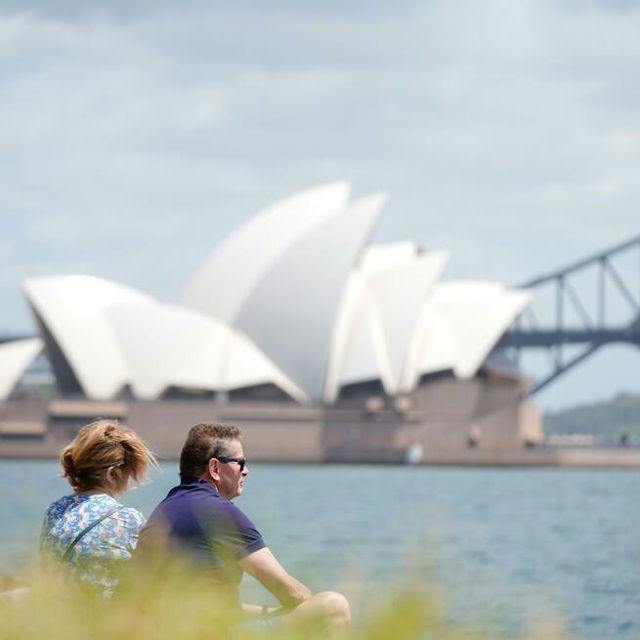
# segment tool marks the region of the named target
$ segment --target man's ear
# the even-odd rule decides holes
[[[219,466],[219,462],[216,458],[211,458],[208,463],[208,471],[210,476],[215,480],[219,478],[219,472],[218,474]]]

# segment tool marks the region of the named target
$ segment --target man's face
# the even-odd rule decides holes
[[[246,465],[241,472],[239,462],[225,462],[217,461],[218,471],[218,481],[216,484],[219,494],[223,497],[230,500],[242,494],[244,477],[249,473]],[[238,440],[231,440],[228,445],[228,456],[240,458],[244,457],[242,443]]]

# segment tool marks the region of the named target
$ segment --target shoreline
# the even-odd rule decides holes
[[[488,467],[567,468],[640,469],[640,448],[603,448],[527,449],[516,451],[484,451],[480,449],[464,451],[437,451],[426,453],[420,461],[413,463],[404,462],[401,451],[396,451],[397,455],[393,456],[360,455],[356,459],[324,460],[294,459],[290,457],[281,460],[262,458],[258,455],[252,457],[252,463],[287,465],[359,465],[382,464],[393,466],[439,467]],[[34,452],[22,450],[12,452],[0,451],[0,460],[58,460],[58,454],[46,449]],[[159,458],[164,462],[176,461],[178,456],[168,456],[164,455]]]

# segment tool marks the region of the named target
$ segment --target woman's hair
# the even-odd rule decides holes
[[[144,479],[148,466],[156,464],[154,456],[145,444],[134,431],[114,420],[97,420],[81,428],[74,440],[61,452],[60,461],[66,478],[74,489],[79,492],[103,489],[110,493],[119,494],[126,490],[131,478],[138,484]],[[110,482],[105,481],[105,471],[112,469]]]

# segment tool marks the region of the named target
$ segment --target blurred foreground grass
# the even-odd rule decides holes
[[[80,639],[110,640],[120,637],[142,640],[215,640],[243,638],[278,638],[295,640],[325,638],[325,634],[309,627],[286,631],[281,628],[266,634],[247,627],[233,628],[230,609],[215,601],[211,593],[184,571],[168,579],[126,580],[113,598],[106,600],[62,577],[35,572],[26,580],[28,587],[15,599],[0,598],[0,638],[10,640],[61,640]],[[366,585],[362,585],[361,602],[356,603],[351,637],[355,640],[420,639],[461,640],[489,640],[493,638],[490,623],[480,618],[474,623],[452,621],[448,615],[447,601],[441,593],[414,586],[401,590],[390,590],[385,593],[367,594]],[[530,629],[512,640],[568,640],[560,625],[550,618],[535,629]]]

